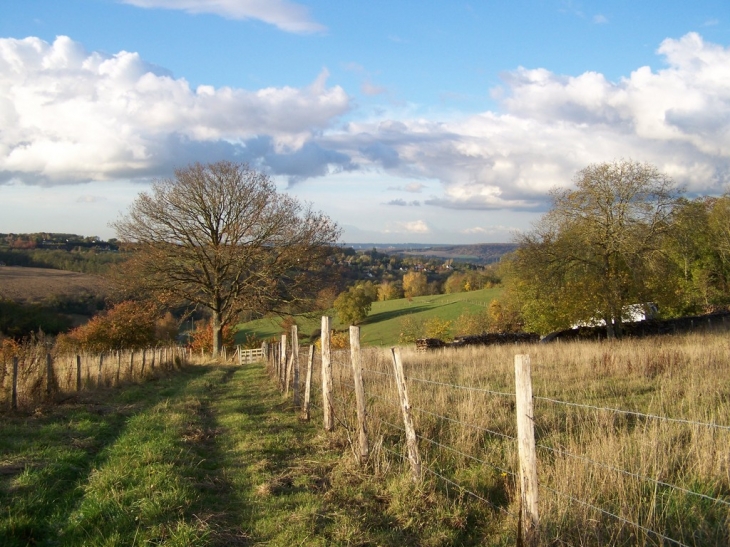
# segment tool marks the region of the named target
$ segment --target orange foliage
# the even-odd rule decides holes
[[[191,350],[198,351],[212,352],[213,346],[213,335],[212,322],[203,323],[202,321],[197,323],[188,345]],[[223,345],[228,349],[232,349],[235,345],[234,334],[230,325],[225,325],[222,333],[223,341]]]
[[[59,335],[57,342],[57,349],[62,352],[69,351],[80,351],[101,352],[110,350],[129,349],[139,349],[154,346],[155,338],[156,316],[154,308],[148,305],[132,301],[125,301],[116,305],[105,313],[97,315],[84,325],[76,328],[65,335]]]

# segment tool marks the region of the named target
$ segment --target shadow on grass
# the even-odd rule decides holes
[[[433,306],[420,305],[411,307],[377,313],[369,315],[361,324],[371,324],[389,320],[408,315],[434,309],[441,306]]]
[[[124,432],[128,420],[135,415],[146,411],[159,402],[161,398],[172,396],[184,390],[187,384],[203,372],[187,368],[185,372],[137,385],[129,385],[120,390],[107,390],[84,394],[31,415],[6,415],[0,421],[0,495],[6,508],[0,516],[0,543],[5,546],[44,544],[56,544],[60,533],[67,526],[69,517],[81,502],[84,495],[82,485],[86,483],[92,470],[103,466],[108,456],[108,450]]]

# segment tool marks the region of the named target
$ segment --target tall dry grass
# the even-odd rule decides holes
[[[506,529],[515,529],[519,512],[518,471],[514,401],[514,354],[529,354],[532,362],[536,440],[538,445],[539,505],[542,543],[554,545],[730,545],[730,339],[727,333],[703,333],[670,337],[610,342],[589,342],[451,349],[420,353],[404,348],[402,352],[426,478],[447,496],[472,498],[503,514]],[[363,360],[373,469],[377,473],[401,472],[404,467],[405,445],[390,352],[378,349],[366,349]],[[335,411],[340,431],[353,442],[357,438],[349,352],[333,352]],[[314,368],[314,403],[319,405],[321,390],[319,357]]]

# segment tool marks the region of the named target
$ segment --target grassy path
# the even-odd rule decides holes
[[[341,439],[320,433],[315,423],[302,423],[266,376],[262,366],[239,367],[225,366],[191,367],[171,377],[110,392],[99,393],[28,416],[0,416],[0,546],[50,545],[401,545],[406,544],[439,545],[468,544],[479,541],[465,533],[466,515],[429,506],[429,494],[415,490],[406,480],[380,484],[353,466]]]

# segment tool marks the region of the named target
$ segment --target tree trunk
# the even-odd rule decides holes
[[[212,349],[213,357],[218,357],[221,352],[223,344],[223,332],[222,334],[223,327],[221,323],[220,313],[215,311],[214,310],[212,320]]]

